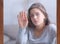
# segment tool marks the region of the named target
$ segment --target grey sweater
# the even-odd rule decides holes
[[[45,27],[43,32],[41,36],[39,38],[35,38],[34,35],[33,31],[34,32],[33,28],[23,28],[25,29],[19,28],[19,30],[18,35],[16,40],[16,44],[57,44],[56,41],[57,43],[56,38],[56,32],[57,32],[56,28],[57,30],[56,25],[52,24],[49,24],[49,25]]]

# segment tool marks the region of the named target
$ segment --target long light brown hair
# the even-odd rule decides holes
[[[30,27],[34,28],[36,26],[32,23],[30,15],[30,11],[35,8],[39,9],[44,15],[45,16],[44,23],[45,21],[45,25],[49,25],[50,22],[48,18],[48,15],[45,8],[44,7],[41,3],[36,3],[32,4],[30,8],[28,10],[28,20],[29,24],[28,22],[28,27]]]

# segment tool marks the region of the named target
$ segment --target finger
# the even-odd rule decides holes
[[[22,13],[22,19],[25,20],[25,14],[23,10]]]
[[[24,12],[24,16],[26,19],[27,15],[26,12]]]
[[[24,20],[25,17],[23,16],[25,15],[23,10],[22,14],[24,15],[22,15]]]
[[[27,16],[26,12],[23,12],[26,14],[24,15],[26,20],[28,19]]]
[[[22,20],[25,20],[24,14],[25,16],[24,11],[23,12],[22,10],[21,15]]]
[[[20,17],[22,17],[22,12],[19,13]]]
[[[21,17],[24,21],[24,11],[22,11],[21,13]]]
[[[23,19],[21,17],[21,11],[18,16],[17,14],[18,21],[19,20]]]
[[[18,18],[21,22],[23,18],[22,13],[21,11],[18,16]]]
[[[26,16],[24,15],[26,15],[24,11],[23,14],[23,19],[26,20]]]

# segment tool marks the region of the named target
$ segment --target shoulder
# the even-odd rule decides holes
[[[50,37],[52,38],[56,37],[57,31],[56,25],[54,24],[49,24],[48,27],[48,32]]]
[[[48,30],[50,31],[48,32],[50,37],[51,42],[55,43],[56,42],[57,30],[57,26],[54,24],[49,24],[48,28],[49,26]]]
[[[57,26],[54,24],[50,24],[48,25],[49,29],[49,30],[57,32]]]

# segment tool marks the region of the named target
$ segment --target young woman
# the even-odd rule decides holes
[[[20,12],[18,16],[17,15],[18,18],[19,30],[16,44],[56,44],[56,26],[53,24],[51,24],[48,18],[48,15],[44,7],[41,3],[36,3],[32,4],[28,11],[28,17],[25,11]]]

